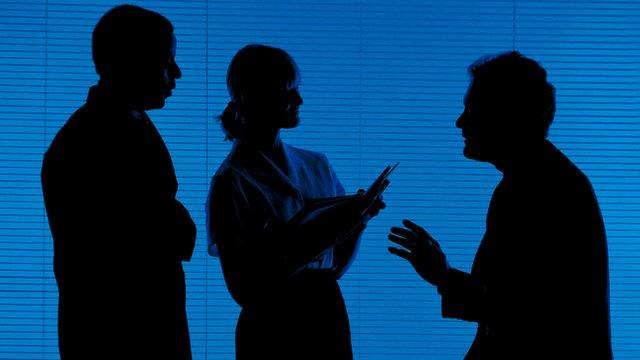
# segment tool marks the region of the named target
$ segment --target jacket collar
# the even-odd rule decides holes
[[[107,92],[98,85],[95,85],[90,87],[87,97],[86,102],[89,105],[97,108],[104,109],[112,113],[123,113],[139,120],[147,120],[148,118],[144,111],[138,111],[133,109],[115,95]]]

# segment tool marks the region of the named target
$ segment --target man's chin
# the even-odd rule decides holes
[[[474,160],[472,159],[474,159],[473,152],[472,152],[465,147],[463,150],[463,156],[466,158]]]
[[[492,156],[493,153],[485,149],[481,149],[470,147],[466,145],[463,151],[463,155],[468,159],[477,161],[490,163],[494,163],[495,159],[495,156]]]
[[[164,107],[166,103],[166,98],[163,96],[159,97],[146,100],[145,109],[146,110],[160,109]]]
[[[287,129],[289,129],[297,127],[299,125],[300,121],[297,115],[294,117],[287,118],[284,122],[283,121],[282,128]]]
[[[476,149],[467,145],[466,145],[463,150],[463,155],[467,158],[472,160],[483,161],[483,157],[484,158],[481,153]]]

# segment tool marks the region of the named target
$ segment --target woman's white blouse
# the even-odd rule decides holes
[[[251,228],[267,228],[270,224],[286,222],[305,206],[305,200],[345,195],[345,191],[324,154],[301,149],[282,143],[286,166],[286,172],[283,171],[260,151],[246,145],[236,142],[231,151],[212,178],[210,190],[218,179],[226,178],[221,184],[230,184],[224,188],[217,186],[216,191],[223,191],[233,198],[233,209],[228,209],[224,216],[239,217],[227,223],[243,224]],[[216,244],[216,236],[209,225],[212,205],[216,200],[216,195],[210,191],[206,206],[207,218],[208,251],[211,256],[218,256]],[[333,265],[333,249],[329,248],[305,266],[305,268],[322,269],[331,269]],[[249,239],[243,241],[265,241],[257,237]],[[221,222],[223,227],[226,222]]]

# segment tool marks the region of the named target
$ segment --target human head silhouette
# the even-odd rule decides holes
[[[181,77],[181,71],[175,61],[176,41],[170,21],[158,13],[133,5],[120,5],[106,12],[98,22],[93,32],[92,43],[92,53],[96,71],[100,78],[99,86],[105,88],[132,107],[141,110],[162,108],[175,87],[175,80]]]
[[[263,45],[248,45],[238,51],[233,58],[229,66],[227,74],[227,87],[231,100],[220,118],[228,139],[252,137],[263,133],[267,134],[276,132],[283,128],[294,128],[299,124],[298,110],[303,101],[298,91],[300,75],[298,67],[290,55],[281,49]]]
[[[509,162],[518,157],[525,156],[534,150],[536,146],[546,138],[549,127],[553,120],[555,111],[555,92],[553,87],[547,80],[546,71],[535,61],[522,55],[518,52],[513,51],[479,59],[468,68],[472,78],[464,102],[465,108],[455,125],[462,130],[462,134],[465,139],[464,155],[471,159],[493,163]]]

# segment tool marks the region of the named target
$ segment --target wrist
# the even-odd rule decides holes
[[[446,268],[438,279],[436,284],[437,290],[440,295],[445,295],[448,291],[448,287],[449,283],[448,279],[448,275],[450,268],[447,266]]]

